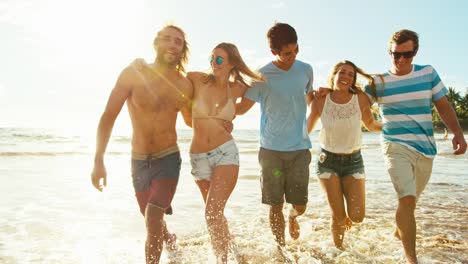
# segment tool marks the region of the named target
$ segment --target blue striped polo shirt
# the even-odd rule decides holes
[[[384,84],[379,77],[374,77],[375,81],[379,105],[383,123],[382,137],[383,141],[399,143],[428,157],[434,157],[437,153],[432,120],[432,103],[444,97],[448,91],[441,80],[435,69],[429,65],[413,65],[413,71],[407,75],[401,76],[394,75],[388,72],[383,74]],[[370,87],[366,86],[366,92],[370,97],[372,94]]]

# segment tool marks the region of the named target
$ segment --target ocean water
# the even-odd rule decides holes
[[[90,183],[95,138],[43,129],[0,128],[0,263],[144,263],[145,226],[134,196],[130,173],[130,140],[128,135],[114,135],[110,141],[105,159],[108,173],[108,185],[102,194],[95,190]],[[239,148],[241,163],[239,181],[227,205],[225,213],[237,246],[237,254],[230,254],[229,263],[405,263],[401,243],[393,237],[394,217],[397,199],[389,178],[385,173],[378,134],[364,133],[362,151],[367,172],[366,193],[366,219],[345,234],[344,251],[334,248],[329,229],[330,215],[327,202],[314,173],[318,145],[316,132],[310,136],[314,144],[309,189],[309,202],[306,213],[298,219],[301,226],[301,237],[292,241],[287,234],[286,256],[289,262],[277,252],[268,221],[268,207],[261,204],[258,161],[258,131],[245,131],[233,132]],[[417,252],[421,263],[468,263],[468,198],[467,155],[455,156],[451,154],[450,140],[443,140],[437,135],[439,154],[435,159],[432,177],[418,204],[417,211]],[[162,263],[215,263],[203,215],[203,200],[191,176],[188,152],[191,136],[191,130],[179,130],[179,143],[183,160],[180,182],[173,203],[174,215],[166,217],[169,229],[178,235],[178,252],[174,256],[163,252]],[[285,207],[285,216],[290,207]]]

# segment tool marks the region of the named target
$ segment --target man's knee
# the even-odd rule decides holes
[[[292,208],[292,212],[291,212],[292,214],[295,210],[296,216],[298,216],[304,214],[305,210],[306,210],[306,206],[304,205],[293,205]]]
[[[398,207],[402,209],[414,211],[416,206],[416,197],[412,195],[407,195],[409,196],[405,196],[399,199]]]
[[[149,190],[145,190],[145,191],[136,192],[135,195],[142,215],[145,216],[146,209],[148,201],[150,196],[150,192]]]
[[[164,213],[166,209],[158,206],[151,203],[148,203],[145,212],[145,221],[147,229],[149,233],[154,233],[160,231],[162,231],[163,223],[163,219]]]
[[[270,208],[270,213],[276,214],[281,213],[282,213],[283,205],[284,204],[280,204],[278,205],[271,205]]]
[[[171,204],[172,200],[168,196],[162,195],[152,195],[148,201],[148,205],[152,205],[159,208],[164,208],[165,214],[171,215],[173,213]]]

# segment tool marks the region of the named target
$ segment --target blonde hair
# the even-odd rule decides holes
[[[187,44],[185,33],[181,28],[171,24],[168,24],[163,27],[159,32],[158,30],[156,37],[154,38],[153,45],[155,49],[156,49],[159,43],[159,38],[162,32],[167,29],[170,28],[174,29],[178,31],[182,34],[184,43],[183,46],[182,55],[177,65],[176,66],[176,70],[179,72],[186,73],[185,66],[188,62],[188,58],[190,51],[189,52],[188,42]]]
[[[333,68],[330,76],[328,82],[329,82],[329,86],[333,89],[335,89],[334,84],[334,79],[339,70],[343,65],[347,65],[351,66],[354,70],[355,73],[353,79],[352,83],[350,87],[350,92],[355,94],[359,91],[363,91],[363,89],[357,81],[357,76],[358,74],[367,79],[370,88],[372,92],[372,95],[375,100],[377,100],[377,94],[376,87],[374,79],[372,75],[365,72],[360,68],[356,66],[353,62],[347,60],[343,60],[345,61],[338,62]],[[377,75],[381,78],[382,82],[382,86],[384,82],[382,75]]]
[[[224,42],[217,45],[214,49],[219,48],[223,50],[227,53],[229,62],[234,66],[231,71],[230,76],[235,80],[233,81],[238,81],[245,85],[245,86],[250,87],[250,84],[246,83],[245,77],[249,77],[252,80],[258,81],[262,81],[265,79],[261,75],[253,71],[246,65],[241,56],[237,48],[234,44]],[[206,82],[214,80],[214,76],[211,72],[207,77]]]

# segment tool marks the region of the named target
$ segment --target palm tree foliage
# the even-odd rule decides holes
[[[454,109],[457,115],[459,121],[463,129],[466,130],[468,129],[468,87],[467,87],[464,95],[461,95],[459,91],[458,93],[454,87],[448,87],[448,92],[446,95],[446,97]],[[445,127],[440,118],[434,106],[433,108],[432,115],[434,124],[434,128],[440,130]]]

